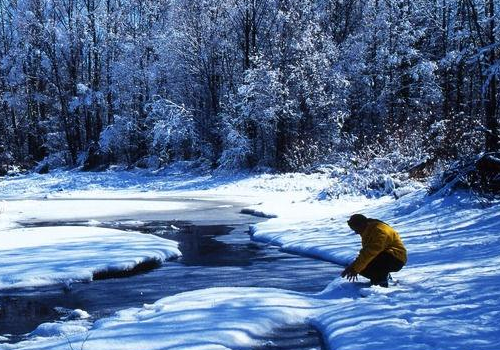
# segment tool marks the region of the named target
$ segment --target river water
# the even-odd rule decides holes
[[[140,306],[177,293],[193,290],[214,287],[272,287],[310,293],[319,292],[339,273],[340,267],[327,262],[286,253],[273,246],[251,241],[248,232],[249,225],[263,220],[258,218],[239,214],[238,206],[218,204],[200,212],[204,214],[195,216],[191,214],[175,215],[183,220],[171,220],[173,215],[108,218],[101,220],[96,226],[143,232],[178,241],[182,257],[159,266],[145,266],[132,274],[107,276],[97,276],[91,283],[74,283],[68,288],[64,286],[54,286],[42,288],[0,291],[0,335],[8,334],[9,342],[16,342],[23,339],[41,323],[57,321],[69,310],[80,308],[88,312],[95,319],[109,316],[121,309]],[[258,350],[271,350],[286,349],[291,350],[322,349],[320,335],[308,325],[297,325],[279,330],[262,341],[267,344]],[[87,220],[73,222],[53,221],[24,222],[24,226],[87,225]],[[164,216],[169,220],[158,220]]]

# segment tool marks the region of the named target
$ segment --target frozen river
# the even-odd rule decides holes
[[[121,309],[140,307],[145,303],[151,303],[164,297],[182,292],[213,287],[272,287],[303,292],[320,292],[341,269],[331,263],[285,253],[273,246],[251,241],[248,231],[249,226],[263,219],[241,214],[239,204],[205,200],[181,199],[164,199],[170,201],[189,202],[190,210],[163,212],[139,212],[133,215],[118,215],[102,217],[90,224],[101,227],[137,231],[178,241],[182,257],[174,261],[169,261],[160,266],[145,266],[131,274],[95,276],[95,280],[89,283],[74,283],[69,288],[58,286],[30,289],[9,290],[0,293],[0,334],[12,334],[11,341],[18,341],[41,323],[57,320],[68,310],[79,309],[85,310],[95,319],[106,317]],[[319,335],[307,325],[298,325],[280,331],[266,340],[266,349],[321,349]],[[76,221],[58,220],[43,221],[35,220],[22,223],[29,227],[72,225],[89,225],[89,218],[80,218]]]

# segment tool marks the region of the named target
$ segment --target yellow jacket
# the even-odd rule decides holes
[[[358,273],[364,270],[369,263],[380,253],[385,251],[389,253],[399,260],[406,264],[407,260],[407,253],[399,234],[392,228],[388,225],[379,221],[374,220],[369,222],[365,230],[361,233],[362,243],[362,248],[359,253],[358,256],[351,266],[354,271]]]

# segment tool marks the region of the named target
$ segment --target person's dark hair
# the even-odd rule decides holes
[[[347,223],[351,226],[358,226],[367,224],[372,222],[376,222],[388,225],[386,223],[378,219],[368,218],[365,216],[361,214],[355,214],[350,217],[350,218]]]
[[[366,222],[367,224],[368,219],[367,217],[361,214],[355,214],[351,216],[347,223],[351,226],[357,226],[364,225]]]

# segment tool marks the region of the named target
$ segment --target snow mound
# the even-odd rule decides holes
[[[270,288],[213,288],[182,293],[159,300],[153,304],[147,304],[140,308],[133,308],[120,311],[115,316],[97,321],[90,330],[79,328],[79,334],[70,334],[63,338],[41,339],[34,342],[25,342],[16,344],[15,349],[58,350],[67,350],[70,342],[74,349],[108,350],[112,349],[129,350],[175,349],[224,350],[239,348],[250,348],[262,345],[266,336],[274,329],[286,324],[305,322],[306,318],[321,310],[323,302],[300,293]],[[50,324],[44,324],[38,331],[44,335],[51,334],[56,336],[65,332],[78,331],[78,329]]]
[[[83,325],[81,322],[76,322],[59,322],[43,323],[37,327],[34,331],[30,333],[30,336],[42,337],[46,337],[67,336],[73,334],[84,333],[88,331],[88,326]]]
[[[168,259],[181,256],[177,242],[160,238],[155,236],[132,232],[92,227],[61,226],[55,227],[28,228],[8,230],[1,233],[2,244],[0,248],[0,289],[19,287],[36,286],[62,283],[69,284],[73,281],[91,281],[95,274],[110,271],[128,271],[140,264],[150,261],[162,262]]]
[[[245,208],[241,210],[241,213],[244,214],[260,217],[267,218],[276,218],[277,216],[276,214],[266,213],[263,211],[258,210],[249,208]]]

